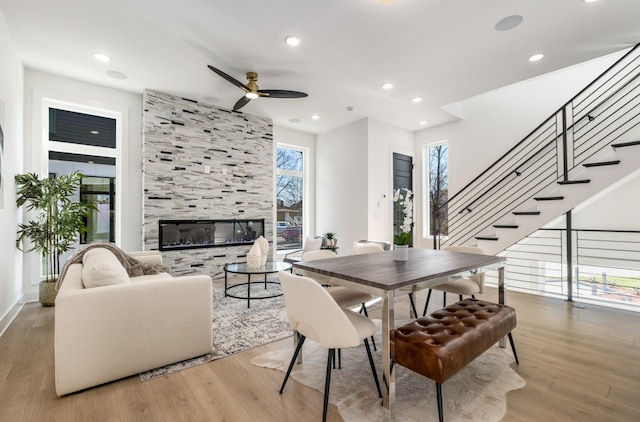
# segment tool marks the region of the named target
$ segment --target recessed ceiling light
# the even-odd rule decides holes
[[[318,120],[320,117],[319,115],[315,114],[310,117],[314,120]]]
[[[535,54],[530,57],[529,56],[529,61],[534,62],[536,62],[540,60],[544,57],[544,54],[538,53],[539,54]]]
[[[294,47],[299,45],[300,43],[300,39],[295,36],[291,35],[290,35],[286,37],[285,38],[285,43],[290,46],[292,46]]]
[[[210,96],[208,96],[204,98],[204,100],[210,103],[218,103],[220,100],[216,97]]]
[[[107,62],[111,61],[111,58],[107,55],[103,53],[98,52],[94,52],[93,55],[94,59],[95,59],[101,62]]]
[[[393,3],[397,1],[398,0],[376,0],[380,3]]]
[[[422,126],[427,125],[427,121],[425,120],[423,120],[418,123]]]
[[[289,122],[294,123],[299,123],[300,121],[301,120],[297,118],[296,118],[289,119]]]
[[[414,103],[419,103],[423,101],[423,98],[421,97],[415,97],[410,100]]]
[[[122,73],[117,71],[110,70],[106,72],[107,75],[115,79],[126,79],[127,77],[126,75]]]
[[[90,133],[95,135],[99,134],[99,131],[95,130],[91,130]]]
[[[394,86],[394,84],[390,82],[386,82],[381,85],[382,89],[389,90],[393,88]]]
[[[582,0],[586,3],[589,3],[597,1],[598,0]]]
[[[523,19],[522,15],[512,15],[507,17],[506,17],[497,22],[494,28],[498,31],[505,31],[510,30],[516,27],[522,23]]]

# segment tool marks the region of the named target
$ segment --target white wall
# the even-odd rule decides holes
[[[316,136],[316,234],[321,234],[329,231],[337,233],[340,255],[352,254],[352,241],[367,238],[368,234],[368,166],[368,119],[362,119]]]
[[[42,134],[47,132],[47,128],[43,128],[44,116],[43,100],[60,101],[94,110],[113,112],[120,115],[122,123],[121,154],[117,161],[121,169],[121,175],[120,234],[119,246],[126,250],[140,250],[142,246],[142,216],[141,137],[142,95],[100,86],[28,69],[25,72],[24,97],[25,146],[24,153],[25,171],[41,173],[47,158],[42,148]],[[35,294],[39,280],[39,266],[38,257],[33,253],[25,256],[24,265],[24,290],[36,298]]]
[[[368,136],[368,231],[366,238],[373,240],[383,240],[393,242],[393,152],[413,157],[414,165],[413,180],[414,190],[420,186],[416,163],[414,133],[373,119],[369,119]],[[418,226],[413,229],[418,233]],[[420,222],[414,219],[416,223]]]
[[[22,151],[23,139],[23,68],[4,17],[0,10],[0,102],[0,122],[3,132],[3,154],[1,163],[0,202],[0,254],[2,258],[2,269],[0,273],[0,334],[4,331],[19,310],[22,302],[22,253],[15,248],[15,234],[19,220],[19,213],[15,204],[15,190],[14,175],[23,172],[23,155]]]

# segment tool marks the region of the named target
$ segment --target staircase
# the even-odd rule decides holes
[[[489,254],[497,254],[538,229],[550,223],[575,207],[597,198],[609,189],[619,185],[640,172],[640,43],[540,125],[498,160],[447,201],[449,234],[440,245],[477,245]]]

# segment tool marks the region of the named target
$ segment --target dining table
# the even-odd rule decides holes
[[[465,253],[433,249],[409,248],[408,259],[404,261],[397,261],[393,250],[377,253],[341,256],[328,259],[298,262],[294,263],[294,268],[333,277],[332,283],[363,291],[382,298],[382,334],[382,352],[383,392],[383,421],[393,421],[393,406],[395,398],[395,373],[391,362],[390,333],[395,327],[394,304],[396,297],[436,286],[447,281],[483,272],[498,270],[498,303],[505,304],[505,288],[504,271],[506,258],[497,256]],[[504,348],[504,338],[499,345]]]

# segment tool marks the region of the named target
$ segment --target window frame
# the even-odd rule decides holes
[[[274,163],[274,169],[275,173],[274,182],[274,236],[277,254],[286,254],[298,248],[282,249],[278,249],[277,222],[277,211],[278,207],[277,188],[277,176],[283,176],[300,177],[302,180],[302,185],[303,189],[302,196],[302,246],[304,246],[304,241],[310,232],[310,212],[309,208],[310,202],[309,198],[310,190],[310,152],[309,148],[283,142],[277,142],[275,146]],[[285,169],[281,169],[277,167],[277,149],[286,149],[296,151],[302,153],[302,171],[289,170]]]

